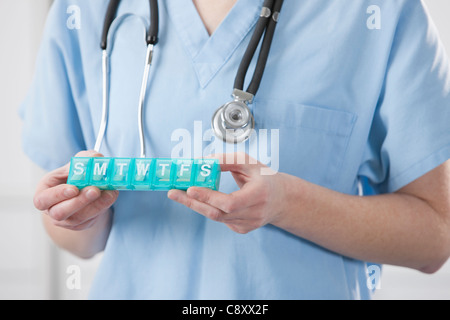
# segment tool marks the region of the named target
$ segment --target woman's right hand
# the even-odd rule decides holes
[[[119,191],[102,191],[95,187],[87,187],[81,190],[74,186],[66,184],[69,172],[70,163],[45,175],[39,182],[34,198],[34,204],[37,209],[43,212],[47,216],[49,221],[55,226],[70,230],[79,231],[90,229],[99,219],[103,219],[105,214],[109,214],[109,208],[114,204],[118,197]],[[82,151],[75,156],[78,157],[102,157],[103,155],[93,151]]]

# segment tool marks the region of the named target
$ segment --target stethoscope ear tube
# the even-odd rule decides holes
[[[147,45],[156,45],[158,41],[159,27],[159,18],[158,5],[157,0],[150,0],[150,13],[151,21],[149,29],[147,35]]]
[[[94,148],[95,151],[99,152],[101,146],[105,135],[109,108],[109,60],[107,48],[108,48],[108,36],[110,28],[117,14],[119,3],[120,5],[120,0],[111,0],[108,6],[103,28],[101,41],[102,55],[102,72],[103,76],[102,101],[102,116],[99,130]],[[158,5],[157,0],[149,0],[150,16],[151,19],[149,28],[146,36],[147,50],[144,73],[141,88],[138,113],[139,119],[138,125],[141,149],[141,157],[145,157],[145,145],[143,123],[143,107],[146,96],[149,73],[153,55],[153,47],[158,43],[159,22]]]
[[[159,26],[159,18],[158,5],[157,0],[149,0],[150,18],[150,24],[149,28],[147,32],[146,39],[147,45],[153,45],[157,44],[158,40]],[[106,50],[108,45],[107,40],[110,27],[115,18],[117,14],[119,3],[120,5],[120,0],[111,0],[108,6],[103,28],[102,36],[101,41],[101,46],[102,50]]]
[[[111,0],[109,3],[106,16],[104,23],[101,41],[101,46],[102,50],[106,50],[108,45],[107,40],[110,27],[116,16],[119,4],[120,4],[120,0]]]

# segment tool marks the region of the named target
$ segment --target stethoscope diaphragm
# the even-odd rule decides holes
[[[241,143],[248,140],[255,128],[255,122],[251,111],[245,101],[235,100],[230,102],[217,109],[212,118],[212,128],[216,137],[227,143],[236,144]]]

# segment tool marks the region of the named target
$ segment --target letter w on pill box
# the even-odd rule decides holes
[[[185,190],[192,186],[205,187],[215,190],[219,189],[221,171],[218,159],[177,159],[155,158],[114,158],[92,157],[75,157],[71,159],[70,169],[67,184],[74,185],[81,189],[88,186],[95,186],[103,190],[145,190],[147,191],[176,189]]]

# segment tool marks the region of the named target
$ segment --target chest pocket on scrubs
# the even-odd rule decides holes
[[[270,130],[279,129],[279,167],[278,171],[291,174],[316,184],[331,188],[335,186],[345,158],[347,148],[356,118],[354,114],[340,110],[282,101],[272,100],[259,101],[255,100],[253,107],[257,129],[268,129],[268,137],[273,136]],[[269,151],[274,154],[273,150]]]

